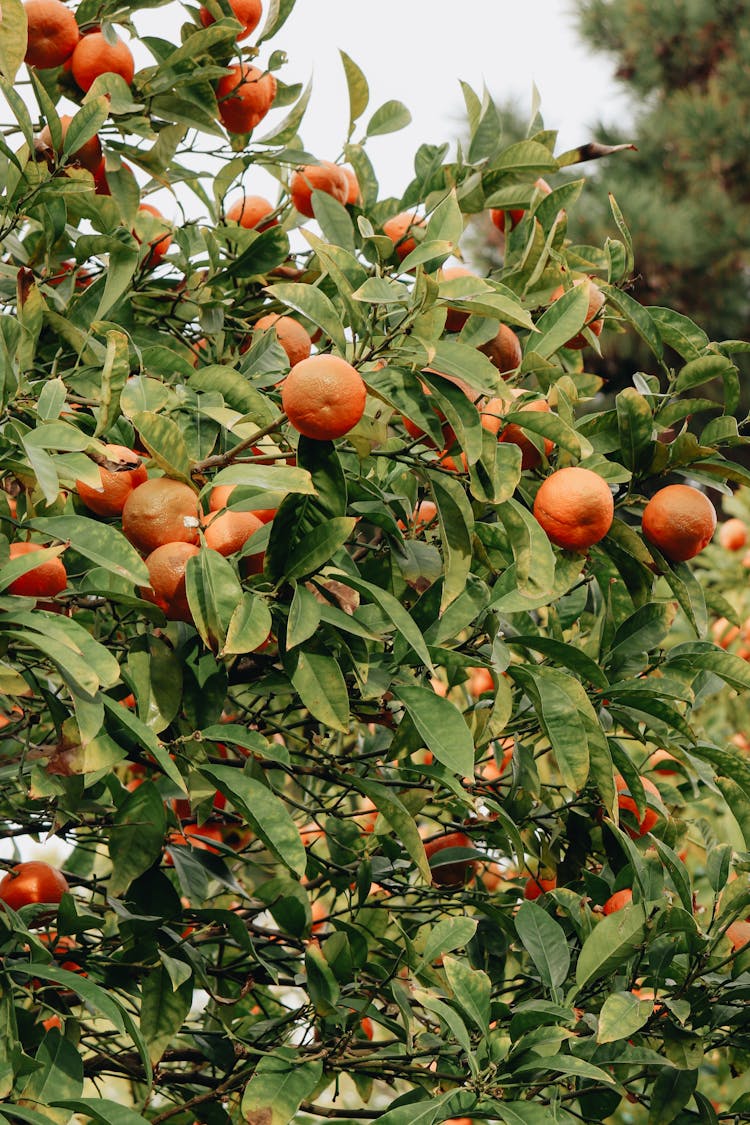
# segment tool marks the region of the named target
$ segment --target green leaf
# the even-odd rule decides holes
[[[441,606],[441,613],[464,591],[472,562],[472,533],[474,522],[471,506],[461,485],[441,474],[430,473],[429,478],[438,513],[445,566]]]
[[[344,733],[348,732],[350,719],[347,687],[340,666],[332,657],[313,652],[295,650],[289,657],[290,679],[303,704],[317,720]]]
[[[27,21],[26,10],[21,0],[3,0],[2,9],[2,19],[0,23],[0,72],[11,83],[15,81],[18,70],[23,62],[27,47]]]
[[[169,477],[192,484],[190,473],[190,462],[184,437],[178,426],[170,418],[148,411],[141,411],[134,414],[131,420],[142,442],[154,460]]]
[[[4,591],[16,580],[32,570],[60,556],[65,551],[65,546],[53,546],[9,560],[0,569],[0,591]]]
[[[706,383],[716,378],[724,378],[728,373],[736,370],[735,366],[729,358],[720,354],[713,354],[694,359],[687,363],[679,372],[673,388],[675,394],[682,394],[686,391]]]
[[[421,632],[412,617],[396,598],[386,590],[343,571],[336,571],[335,576],[343,584],[369,597],[384,613],[407,644],[423,664],[432,671],[434,670],[430,654]]]
[[[424,846],[413,817],[396,793],[377,782],[352,776],[351,785],[369,798],[388,823],[410,857],[418,868],[423,878],[428,885],[432,883],[432,875]]]
[[[573,286],[550,305],[537,322],[536,326],[541,335],[535,337],[532,344],[534,353],[544,359],[550,357],[581,331],[587,321],[589,302],[588,285]]]
[[[367,137],[386,134],[401,130],[409,125],[412,119],[409,110],[402,102],[395,100],[389,100],[382,105],[374,112],[369,121],[366,130]]]
[[[510,145],[492,162],[492,172],[522,172],[540,175],[545,172],[553,172],[558,170],[558,162],[547,147],[537,141],[527,140]],[[487,205],[492,206],[491,200]]]
[[[443,959],[443,965],[448,982],[460,1007],[481,1032],[486,1033],[489,1027],[490,1016],[491,984],[489,976],[482,970],[471,968],[468,962],[446,955]]]
[[[316,189],[311,192],[311,204],[314,215],[326,240],[335,247],[339,247],[353,253],[355,246],[355,239],[354,226],[350,215],[345,206],[328,193]]]
[[[287,627],[286,647],[288,651],[312,637],[318,629],[321,619],[321,605],[311,592],[303,586],[298,584],[295,589],[289,612]]]
[[[265,601],[250,591],[244,592],[229,621],[224,644],[220,651],[221,656],[253,652],[260,648],[268,638],[272,627],[272,616]]]
[[[641,904],[630,904],[619,911],[603,918],[586,939],[581,950],[576,968],[576,981],[580,990],[624,964],[633,956],[643,942],[646,932],[646,913]]]
[[[232,564],[216,550],[204,549],[188,559],[185,571],[185,585],[188,602],[195,626],[206,645],[214,651],[222,650],[226,643],[227,635],[235,613],[243,601],[243,591]]]
[[[31,521],[31,526],[40,532],[67,543],[77,552],[98,566],[136,585],[149,586],[149,575],[145,564],[132,546],[115,526],[103,523],[84,516],[66,516],[40,517]]]
[[[349,99],[349,122],[348,137],[351,138],[355,123],[366,109],[369,102],[369,88],[366,77],[359,67],[350,57],[347,53],[340,49],[339,52],[345,73]]]
[[[56,1103],[70,1112],[87,1117],[101,1125],[148,1125],[148,1120],[132,1109],[106,1098],[94,1097],[83,1097],[74,1099],[67,1099]]]
[[[566,979],[570,968],[570,953],[563,929],[542,907],[532,902],[523,902],[515,917],[514,922],[519,938],[531,957],[544,985],[549,988],[559,988]]]
[[[289,552],[284,576],[288,581],[309,577],[321,568],[344,544],[351,535],[356,524],[356,519],[352,517],[336,517],[325,522],[312,529],[308,535]]]
[[[241,1113],[249,1125],[289,1125],[295,1118],[302,1102],[308,1098],[319,1084],[323,1069],[322,1060],[304,1061],[301,1053],[290,1047],[277,1047],[273,1053],[262,1056],[242,1096]]]
[[[161,965],[148,973],[143,982],[140,1021],[140,1028],[147,1044],[152,1065],[156,1064],[173,1041],[180,1029],[190,1009],[193,996],[192,983],[188,982],[175,989],[168,973]]]
[[[444,241],[456,246],[460,240],[464,230],[464,218],[458,203],[456,191],[452,189],[438,205],[431,215],[426,228],[425,238],[430,240]]]
[[[622,1039],[627,1039],[647,1023],[654,1009],[654,1000],[640,1000],[630,991],[612,993],[606,998],[599,1015],[597,1038],[598,1043],[616,1042]]]
[[[667,1125],[675,1119],[690,1100],[696,1088],[698,1079],[698,1071],[680,1070],[665,1068],[660,1071],[652,1088],[648,1121],[648,1125]]]
[[[282,264],[288,257],[290,248],[288,236],[280,226],[270,227],[256,235],[245,250],[219,274],[215,280],[235,277],[239,278],[264,277],[271,270]]]
[[[109,102],[107,98],[99,96],[86,103],[71,119],[63,143],[62,152],[66,156],[73,154],[96,135],[109,116],[110,112]],[[5,17],[5,6],[2,13]]]
[[[306,853],[297,828],[281,799],[268,787],[236,768],[218,765],[201,765],[200,772],[212,782],[244,816],[255,835],[259,837],[275,856],[298,877],[304,873],[306,865]]]
[[[146,871],[160,858],[163,851],[167,823],[164,801],[156,786],[151,781],[145,781],[128,795],[115,814],[109,841],[109,851],[113,869],[109,884],[110,893],[116,896],[127,890],[132,882]]]
[[[477,928],[477,920],[469,917],[459,916],[440,920],[436,925],[427,927],[429,932],[422,956],[422,963],[430,966],[437,957],[466,946],[472,940]]]
[[[519,592],[532,596],[545,597],[552,592],[556,565],[554,552],[547,536],[533,515],[515,499],[511,498],[497,508],[497,515],[507,534],[516,566],[516,587]]]
[[[646,399],[633,388],[627,387],[616,396],[616,405],[620,443],[619,450],[622,455],[623,462],[628,469],[635,470],[642,464],[652,441],[653,419],[651,409]]]
[[[64,1109],[54,1108],[54,1102],[63,1099],[76,1097],[83,1090],[83,1059],[72,1042],[62,1035],[57,1029],[44,1036],[34,1058],[39,1067],[32,1072],[21,1092],[21,1098],[25,1102],[45,1107],[49,1119],[63,1125],[68,1121],[69,1115]]]
[[[657,359],[661,362],[663,355],[663,347],[661,337],[647,310],[628,294],[623,291],[612,286],[601,284],[600,287],[605,294],[608,302],[620,311],[627,322],[631,324],[649,347]]]
[[[341,355],[346,356],[346,340],[339,313],[333,303],[322,290],[311,285],[286,282],[264,287],[271,300],[278,301],[283,305],[300,313],[320,328],[330,339]]]
[[[460,776],[472,776],[474,768],[474,742],[470,731],[460,711],[449,699],[441,697],[431,690],[416,686],[399,685],[394,687],[394,694],[404,705],[409,716],[425,745],[443,765]]]

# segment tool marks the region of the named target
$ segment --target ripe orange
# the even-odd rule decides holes
[[[274,328],[279,343],[286,354],[292,367],[306,359],[310,356],[312,344],[310,336],[303,326],[291,317],[277,314],[269,314],[260,318],[255,325],[255,331],[261,333]]]
[[[501,324],[495,337],[489,341],[481,345],[478,350],[485,354],[502,375],[508,375],[519,367],[522,361],[522,351],[520,342],[515,332],[506,325]]]
[[[739,551],[746,545],[748,529],[746,524],[740,519],[736,518],[732,518],[723,523],[719,531],[719,542],[722,547],[729,551]]]
[[[414,212],[402,212],[387,220],[383,225],[383,232],[393,242],[396,255],[402,262],[416,247],[417,243],[411,232],[416,228],[423,228],[425,224],[424,219],[418,218]]]
[[[505,227],[506,215],[509,217],[512,231],[521,221],[525,213],[525,208],[511,209],[507,211],[500,209],[490,209],[490,217],[493,223],[500,231],[505,232]],[[544,179],[540,178],[535,181],[534,186],[544,195],[550,194],[552,190]]]
[[[188,559],[199,553],[199,548],[192,544],[182,541],[164,543],[149,554],[145,560],[150,580],[150,587],[140,587],[141,596],[156,605],[163,611],[169,620],[192,622],[193,618],[188,604],[185,583],[185,570]]]
[[[463,327],[470,314],[464,311],[448,308],[445,325],[445,331],[450,332],[459,332]],[[449,281],[455,278],[468,276],[469,277],[477,276],[470,270],[461,266],[443,268],[439,273],[439,280],[444,281]]]
[[[135,65],[133,55],[129,47],[119,37],[115,45],[110,45],[101,32],[93,32],[81,38],[72,55],[71,66],[73,76],[77,84],[84,92],[88,91],[99,76],[106,73],[114,73],[120,75],[129,86],[132,82],[135,71]]]
[[[119,463],[123,466],[121,470],[110,470],[100,466],[99,470],[101,482],[100,488],[93,488],[81,480],[75,481],[79,497],[86,507],[101,516],[116,516],[121,514],[126,500],[134,488],[141,485],[148,479],[146,470],[137,454],[127,447],[114,444],[106,444],[107,460]],[[134,466],[136,468],[125,468],[125,465]]]
[[[624,824],[624,828],[633,839],[638,838],[650,832],[659,819],[658,812],[650,806],[646,807],[640,821],[636,803],[631,795],[626,780],[619,774],[615,774],[615,785],[618,792],[618,805],[620,810],[631,813],[633,818],[639,823],[637,828]],[[650,779],[642,777],[641,781],[646,794],[656,798],[657,802],[662,802],[658,789]]]
[[[28,24],[28,42],[24,60],[28,65],[43,69],[53,68],[61,65],[72,55],[80,38],[80,31],[73,12],[60,0],[27,0],[24,5]]]
[[[206,520],[206,525],[204,534],[206,546],[216,551],[226,557],[240,550],[251,536],[257,532],[263,525],[259,519],[251,512],[245,512],[228,509],[221,513],[209,514]]]
[[[342,204],[346,204],[349,195],[350,187],[345,169],[329,161],[323,161],[316,165],[304,165],[295,171],[290,179],[289,191],[293,205],[299,213],[309,218],[313,218],[312,191],[317,190],[329,195]]]
[[[348,193],[345,202],[346,205],[360,205],[361,201],[361,191],[358,179],[354,171],[344,166],[343,171],[346,177],[348,186]]]
[[[225,216],[228,221],[236,222],[245,229],[255,229],[263,231],[274,225],[278,225],[278,220],[273,218],[266,222],[262,221],[275,210],[273,204],[264,197],[255,195],[243,195],[234,201],[227,210]]]
[[[159,221],[159,226],[164,229],[164,233],[150,238],[148,244],[151,248],[150,252],[146,259],[145,265],[150,269],[156,268],[161,262],[171,245],[172,237],[169,231],[169,224],[164,215],[153,205],[143,203],[138,206],[138,213],[147,213]],[[138,242],[142,241],[137,232],[132,231]]]
[[[58,904],[69,889],[68,883],[61,871],[42,861],[29,861],[15,865],[0,881],[0,900],[15,910],[32,903],[43,903]]]
[[[697,489],[687,485],[676,484],[660,489],[647,504],[642,517],[642,528],[645,538],[660,550],[665,557],[674,562],[686,561],[696,556],[710,543],[716,527],[717,519],[715,509],[707,497]]]
[[[68,159],[95,174],[102,161],[102,148],[97,134],[68,157]],[[39,134],[39,141],[52,148],[52,138],[49,126],[45,125]],[[63,143],[72,119],[72,115],[64,114],[60,116]]]
[[[455,887],[465,885],[472,879],[477,867],[477,861],[473,859],[438,864],[432,867],[432,877],[435,884],[445,887]],[[424,848],[429,861],[444,850],[458,848],[473,848],[472,840],[463,832],[452,832],[426,844]]]
[[[679,771],[673,767],[670,763],[677,763],[678,760],[673,755],[663,748],[658,748],[651,753],[648,759],[647,766],[648,769],[661,775],[670,776],[676,775]]]
[[[64,590],[67,585],[67,573],[59,556],[34,568],[11,582],[7,589],[10,594],[40,598],[51,598]],[[36,543],[26,542],[17,542],[10,545],[9,557],[11,561],[21,556],[42,550],[42,546]]]
[[[469,694],[475,699],[488,692],[495,692],[495,684],[491,673],[489,669],[482,667],[477,667],[472,669],[467,685]]]
[[[268,113],[276,95],[277,82],[273,75],[249,64],[230,66],[230,73],[220,79],[216,88],[216,94],[219,104],[219,116],[228,132],[242,134],[252,131]]]
[[[414,535],[417,536],[435,523],[437,519],[437,509],[435,503],[429,500],[422,500],[413,512],[410,525]],[[405,529],[403,523],[399,520],[399,527]]]
[[[536,495],[533,511],[534,515],[553,543],[568,550],[583,551],[601,540],[608,532],[613,521],[614,509],[613,496],[607,483],[596,473],[581,467],[567,467],[556,471],[546,478]]]
[[[230,6],[235,17],[244,27],[236,36],[237,41],[241,41],[249,36],[259,24],[262,13],[262,5],[261,0],[229,0]],[[203,27],[209,27],[215,20],[214,16],[207,8],[200,6],[199,15]]]
[[[170,832],[168,841],[173,844],[193,847],[197,850],[203,850],[216,855],[220,850],[207,841],[213,840],[217,843],[223,843],[223,833],[219,826],[207,822],[201,825],[186,825],[183,832]],[[165,866],[173,866],[173,860],[169,851],[165,851]]]
[[[535,468],[541,463],[542,454],[518,423],[510,423],[501,429],[501,420],[499,416],[515,408],[505,400],[499,398],[488,401],[482,412],[482,424],[485,429],[498,434],[498,441],[515,444],[522,450],[521,469],[525,470]],[[537,399],[526,403],[518,408],[520,411],[549,412],[550,408],[546,399]],[[548,458],[555,445],[549,439],[544,438],[544,454]],[[515,399],[523,392],[512,388],[511,393]]]
[[[633,898],[632,889],[627,888],[613,893],[603,906],[603,914],[608,915],[623,909],[627,905],[631,903]]]
[[[554,875],[548,878],[536,877],[528,878],[524,887],[523,896],[527,901],[534,901],[543,894],[556,888],[557,884],[556,877]]]
[[[329,354],[319,354],[304,360],[294,366],[282,384],[282,406],[292,426],[302,435],[319,440],[332,440],[342,436],[356,426],[363,414],[366,401],[366,387],[357,370],[342,358]]]
[[[122,529],[127,539],[138,549],[144,552],[150,552],[164,544],[179,542],[197,544],[200,512],[196,494],[187,484],[164,477],[149,479],[132,491],[125,501],[122,513]]]
[[[600,336],[603,326],[603,321],[600,314],[605,302],[604,295],[591,278],[578,278],[573,281],[574,287],[584,284],[588,286],[589,301],[585,325],[596,337]],[[587,346],[588,342],[581,331],[565,343],[564,347],[573,350],[581,350]],[[564,295],[565,289],[561,284],[551,295],[552,303]]]
[[[726,650],[740,635],[740,628],[731,624],[724,616],[716,620],[711,627],[711,635],[715,643]]]
[[[731,943],[735,951],[745,948],[750,942],[750,920],[737,920],[728,926],[726,932],[726,936]]]

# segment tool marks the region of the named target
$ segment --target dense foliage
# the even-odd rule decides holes
[[[744,475],[725,456],[737,444],[738,342],[714,342],[690,319],[665,307],[642,308],[627,292],[634,269],[630,234],[615,202],[605,246],[572,244],[566,220],[584,185],[574,178],[545,196],[534,181],[596,156],[623,159],[602,146],[561,154],[540,121],[529,139],[506,146],[492,101],[464,86],[469,138],[461,152],[421,145],[402,199],[381,199],[366,140],[408,122],[406,107],[392,101],[370,113],[366,77],[343,55],[352,113],[341,158],[355,170],[359,197],[305,191],[294,170],[333,155],[306,152],[300,133],[308,93],[280,78],[295,67],[275,44],[294,0],[266,4],[265,24],[240,44],[226,3],[212,2],[213,23],[186,7],[178,43],[144,36],[154,62],[128,78],[106,72],[83,94],[65,65],[29,70],[28,102],[13,85],[28,45],[23,5],[4,0],[0,56],[9,119],[0,142],[0,372],[0,690],[3,702],[0,809],[10,837],[51,837],[65,845],[64,878],[24,868],[0,885],[0,1117],[38,1124],[78,1116],[115,1125],[243,1121],[265,1125],[334,1117],[429,1125],[458,1116],[530,1124],[611,1119],[663,1123],[750,1118],[742,1076],[750,1043],[750,953],[743,928],[750,905],[750,769],[742,751],[699,705],[722,689],[740,697],[750,686],[748,662],[710,639],[707,603],[691,562],[672,562],[640,530],[645,501],[665,484],[727,486]],[[367,384],[362,419],[336,441],[301,435],[281,331],[256,328],[267,313],[292,316],[314,337],[316,353],[346,358]],[[587,469],[596,485],[602,536],[580,551],[553,546],[538,491],[559,469]],[[158,485],[153,524],[178,523],[184,587],[160,598],[153,554],[128,496],[123,513],[97,514],[98,494],[151,495],[133,449]],[[278,75],[269,119],[249,135],[224,130],[229,98],[215,95],[239,54]],[[514,228],[504,222],[505,260],[489,277],[442,273],[471,217],[489,208],[523,210]],[[634,333],[649,350],[649,365],[604,409],[586,362],[618,332]],[[260,165],[278,177],[279,195],[262,230],[226,218],[237,186],[254,195]],[[83,0],[75,12],[81,30],[132,32],[133,9]],[[224,551],[210,547],[211,513],[260,513],[253,530]],[[168,222],[137,210],[151,190],[166,185],[197,220]],[[405,239],[388,237],[388,221],[405,210],[418,216]],[[105,163],[83,168],[82,146],[99,134]],[[695,389],[707,387],[710,419],[695,427]],[[570,493],[557,502],[582,524],[590,513]],[[605,299],[592,320],[590,276]],[[74,119],[61,125],[62,97],[73,103]]]

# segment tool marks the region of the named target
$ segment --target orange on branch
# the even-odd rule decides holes
[[[435,884],[445,887],[455,887],[466,885],[473,877],[477,867],[477,861],[473,859],[465,859],[441,863],[437,860],[434,867],[431,863],[432,877]],[[445,850],[461,848],[473,848],[472,840],[463,832],[452,832],[425,844],[425,852],[429,861],[438,856]]]
[[[71,65],[73,77],[82,91],[87,92],[99,76],[108,73],[118,74],[128,85],[132,83],[135,71],[135,65],[133,55],[128,45],[118,38],[114,45],[109,43],[101,32],[93,32],[83,36],[72,54]]]
[[[242,549],[247,540],[264,526],[254,513],[228,509],[207,517],[204,535],[206,546],[226,557]]]
[[[187,484],[164,477],[150,479],[132,491],[125,501],[122,513],[122,529],[127,539],[140,551],[149,552],[167,543],[183,542],[197,544],[200,513],[197,495]]]
[[[236,35],[237,42],[247,38],[256,28],[260,21],[262,13],[262,0],[229,0],[229,4],[235,18],[243,25],[241,31]],[[206,28],[215,22],[215,17],[206,7],[200,6],[199,15],[202,25]]]
[[[628,888],[613,893],[603,906],[603,914],[609,915],[622,909],[631,903],[633,898],[632,889]]]
[[[163,611],[169,620],[185,621],[189,623],[193,620],[187,598],[185,579],[185,572],[188,559],[199,553],[199,548],[193,544],[184,542],[170,542],[158,547],[149,554],[145,561],[149,573],[150,587],[140,587],[141,596],[156,605]]]
[[[29,861],[16,864],[0,881],[0,900],[13,909],[18,911],[21,907],[34,903],[58,904],[69,889],[68,882],[60,870],[42,861]]]
[[[615,786],[618,793],[618,805],[620,810],[631,813],[637,824],[637,828],[624,824],[623,826],[630,836],[635,839],[640,837],[651,831],[658,821],[659,815],[655,809],[649,806],[645,808],[642,816],[639,815],[636,802],[631,794],[627,783],[621,774],[615,774]],[[641,781],[645,794],[654,798],[661,805],[661,799],[659,791],[655,784],[648,778],[642,776]]]
[[[675,562],[687,561],[701,552],[711,542],[717,523],[716,511],[708,498],[697,489],[687,485],[677,484],[660,489],[647,504],[642,517],[642,528],[645,538],[659,550],[669,560]]]
[[[331,196],[343,205],[347,202],[350,188],[345,170],[341,166],[329,161],[323,161],[318,164],[305,165],[295,171],[290,180],[289,190],[293,205],[299,213],[309,218],[314,218],[312,191],[316,190]]]
[[[278,224],[276,217],[263,222],[275,209],[272,203],[264,197],[256,195],[242,195],[233,202],[227,210],[225,216],[228,221],[236,222],[245,229],[256,229],[260,232]]]
[[[731,518],[721,525],[718,536],[720,545],[727,550],[732,552],[741,550],[746,545],[747,541],[748,531],[747,526],[743,520],[736,518]]]
[[[255,323],[254,331],[261,334],[271,329],[275,331],[279,343],[286,354],[289,362],[292,367],[306,359],[310,356],[312,345],[310,335],[302,325],[292,317],[275,314],[269,314],[262,317]]]
[[[292,426],[302,435],[318,440],[332,440],[344,435],[357,425],[363,415],[366,401],[366,387],[357,370],[342,358],[329,354],[320,354],[304,360],[293,367],[281,386],[282,406]]]
[[[613,523],[614,503],[611,491],[605,480],[593,471],[578,467],[567,467],[556,471],[546,478],[536,494],[533,511],[536,518],[552,542],[559,546],[572,551],[584,551],[605,537]]]
[[[41,69],[48,69],[60,66],[70,58],[80,40],[80,32],[74,13],[60,0],[27,0],[24,5],[28,28],[28,37],[24,61],[29,65]]]
[[[402,212],[383,223],[383,233],[393,242],[396,255],[401,262],[416,248],[417,242],[412,232],[416,229],[425,227],[425,221],[413,212]]]
[[[146,469],[137,454],[127,447],[108,443],[105,448],[108,461],[119,462],[123,467],[119,470],[112,470],[99,466],[101,485],[95,489],[81,480],[76,481],[76,486],[79,497],[84,505],[99,516],[110,517],[120,515],[127,499],[133,490],[143,484],[148,479]]]
[[[164,215],[155,206],[145,203],[141,203],[138,208],[138,212],[150,215],[159,222],[159,226],[163,228],[164,232],[151,237],[148,242],[151,249],[146,259],[146,264],[148,268],[152,269],[158,266],[168,251],[172,241],[172,236],[170,232],[170,226]],[[142,241],[138,234],[134,231],[134,235],[138,241]]]
[[[86,142],[78,149],[66,158],[72,162],[92,172],[92,174],[96,173],[102,162],[102,147],[97,134]],[[50,148],[53,148],[52,136],[49,125],[45,125],[39,134],[39,141],[43,143]],[[63,145],[70,125],[73,119],[71,115],[63,114],[60,117]],[[62,153],[61,147],[58,156]]]
[[[67,587],[67,572],[59,556],[51,559],[28,571],[11,582],[7,589],[10,594],[29,597],[42,598],[54,597]],[[44,549],[40,544],[28,542],[17,542],[10,545],[9,556],[11,561],[24,555],[37,552]]]
[[[501,324],[495,337],[480,346],[478,350],[488,357],[503,377],[509,375],[519,367],[522,361],[522,350],[518,335],[507,325]]]
[[[275,98],[277,85],[275,77],[270,73],[248,64],[231,66],[230,73],[220,79],[216,88],[220,119],[228,132],[240,134],[252,131],[268,113]]]

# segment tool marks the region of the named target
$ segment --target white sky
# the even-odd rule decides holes
[[[363,70],[370,88],[370,104],[361,123],[386,100],[402,100],[412,113],[413,123],[401,132],[368,140],[367,149],[380,181],[382,195],[400,195],[413,175],[413,155],[421,143],[453,142],[463,133],[464,107],[459,81],[464,80],[480,94],[485,82],[498,104],[514,96],[524,115],[530,112],[533,82],[539,89],[545,127],[559,129],[558,153],[592,138],[590,126],[600,119],[627,121],[626,101],[615,82],[610,59],[593,53],[576,36],[571,0],[375,0],[300,0],[276,38],[262,45],[258,65],[265,65],[272,50],[285,50],[289,60],[277,74],[286,83],[313,81],[313,94],[300,132],[307,149],[322,159],[336,159],[345,140],[348,121],[348,96],[338,48],[344,49]],[[135,21],[140,34],[155,34],[175,41],[185,10],[172,3],[167,7],[139,12]],[[245,190],[276,197],[276,184],[259,168],[247,175]],[[260,136],[287,114],[286,108],[273,111],[258,129]],[[153,63],[145,48],[134,45],[138,67]],[[160,192],[154,201],[169,214],[168,194]],[[362,137],[358,127],[353,139]]]

